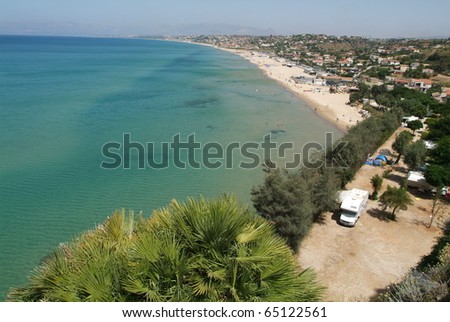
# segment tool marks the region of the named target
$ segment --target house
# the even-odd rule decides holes
[[[322,78],[316,78],[313,80],[313,84],[319,86],[325,86],[326,84],[326,80]]]
[[[409,88],[418,90],[422,92],[425,92],[432,87],[432,81],[429,79],[395,79],[394,83],[398,85],[402,85]]]
[[[326,76],[324,77],[328,85],[329,84],[340,84],[338,83],[346,84],[351,83],[353,82],[353,78],[349,77],[331,76]]]
[[[418,68],[421,64],[417,62],[414,62],[410,64],[410,68],[413,69],[413,70]]]
[[[400,70],[403,74],[404,73],[409,69],[409,66],[407,65],[400,65]]]
[[[402,118],[402,126],[404,127],[408,127],[408,123],[414,121],[419,120],[419,117],[413,116],[406,116]]]
[[[432,81],[429,79],[412,79],[412,82],[415,88],[420,90],[421,92],[425,92],[432,87]]]
[[[323,66],[324,61],[321,59],[317,59],[313,60],[313,62],[314,64],[319,66]]]
[[[424,68],[422,72],[427,75],[433,75],[434,71],[433,69],[428,68]]]
[[[406,86],[410,84],[410,80],[406,79],[395,79],[394,82],[397,85],[401,85]]]
[[[378,60],[378,64],[380,65],[387,66],[389,64],[389,60],[386,58],[379,57]]]

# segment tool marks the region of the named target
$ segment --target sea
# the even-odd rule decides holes
[[[239,56],[210,47],[185,43],[138,39],[21,36],[0,36],[0,300],[4,301],[9,288],[23,285],[34,268],[62,242],[68,242],[84,231],[95,227],[116,210],[125,209],[151,217],[152,210],[167,205],[173,198],[183,202],[189,197],[216,197],[226,193],[234,194],[243,204],[251,207],[251,188],[263,181],[262,163],[269,157],[281,166],[308,142],[324,143],[326,132],[338,137],[343,134],[331,124],[320,118],[307,105],[274,81],[266,78],[258,68]],[[262,150],[261,146],[268,138],[273,146],[291,142],[294,146],[283,155],[277,148]]]

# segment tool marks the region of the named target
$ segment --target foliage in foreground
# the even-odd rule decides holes
[[[235,199],[226,196],[212,201],[190,199],[185,203],[172,202],[168,207],[158,210],[148,219],[139,218],[135,221],[132,214],[127,216],[124,211],[115,213],[96,229],[85,233],[73,241],[60,247],[33,272],[26,286],[12,290],[9,295],[9,301],[228,301],[319,301],[322,290],[311,270],[299,271],[291,252],[282,239],[276,236],[272,225],[236,203]]]

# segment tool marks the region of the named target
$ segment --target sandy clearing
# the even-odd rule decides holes
[[[400,211],[397,216],[397,221],[386,221],[378,217],[380,207],[377,201],[370,200],[365,212],[355,227],[351,228],[340,226],[337,222],[338,214],[325,213],[325,223],[315,225],[306,239],[302,243],[298,257],[299,263],[303,268],[310,267],[315,269],[320,280],[327,288],[324,300],[344,302],[349,301],[369,301],[371,297],[391,283],[399,281],[407,272],[419,262],[421,258],[429,253],[439,235],[439,230],[436,226],[437,222],[429,229],[425,227],[424,223],[429,223],[431,211],[431,198],[422,196],[411,190],[414,194],[414,205],[409,207],[407,211]],[[370,179],[375,174],[381,175],[388,166],[383,168],[364,165],[357,174],[354,180],[346,188],[360,188],[372,191]],[[382,191],[389,185],[398,186],[400,178],[406,176],[406,168],[400,163],[391,174],[388,179],[384,179]],[[399,129],[381,148],[387,148],[391,150],[391,146],[396,134],[403,129]],[[447,207],[447,214],[450,209]]]

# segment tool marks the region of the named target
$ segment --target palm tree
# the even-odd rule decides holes
[[[234,198],[225,196],[209,201],[202,199],[190,199],[185,203],[172,202],[165,208],[156,210],[150,218],[134,220],[133,214],[126,216],[124,211],[116,213],[96,229],[88,232],[54,252],[33,274],[28,285],[10,292],[9,299],[15,301],[229,301],[318,301],[323,290],[316,282],[314,273],[310,270],[300,271],[291,252],[282,239],[275,234],[272,224],[237,203]]]
[[[371,182],[374,192],[373,190],[372,198],[373,200],[377,200],[378,198],[378,193],[381,188],[383,182],[383,178],[376,174],[371,178]]]
[[[126,262],[127,250],[131,245],[134,226],[134,217],[132,211],[127,217],[124,210],[115,213],[94,230],[89,231],[78,237],[72,243],[63,244],[44,260],[42,264],[33,271],[29,278],[28,286],[13,289],[8,296],[10,300],[17,301],[67,301],[71,302],[80,301],[120,301],[125,299],[120,292],[120,281],[124,276],[123,267]]]
[[[380,198],[380,202],[385,208],[385,209],[389,207],[393,209],[391,214],[393,219],[395,219],[395,213],[397,209],[406,210],[408,206],[413,204],[413,200],[405,189],[388,186],[386,191],[382,194]]]

